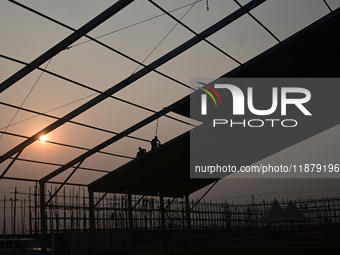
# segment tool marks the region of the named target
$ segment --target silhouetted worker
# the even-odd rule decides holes
[[[136,158],[137,158],[145,154],[146,153],[146,149],[141,149],[143,148],[139,147],[139,151],[137,153]]]
[[[160,141],[159,141],[157,136],[155,136],[153,140],[152,138],[151,145],[151,149],[155,149],[161,145]]]

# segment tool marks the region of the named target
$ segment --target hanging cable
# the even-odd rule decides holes
[[[102,93],[104,92],[98,90],[91,87],[65,77],[47,70],[45,70],[41,68],[37,68],[37,69],[56,77],[64,80],[89,90],[96,92],[96,93],[73,101],[64,105],[58,107],[43,113],[47,113],[64,107],[90,97],[94,96],[98,93]],[[138,105],[133,103],[111,95],[110,98],[112,98],[122,102],[133,106],[153,113],[157,112],[153,110],[140,105]],[[25,65],[29,65],[27,63],[7,56],[0,54],[0,57],[11,61]],[[172,117],[168,115],[163,115],[166,117],[170,119],[175,120],[181,123],[193,126],[195,126],[191,123],[186,122],[174,117]],[[27,119],[27,120],[35,117],[37,116],[33,116],[33,117]]]
[[[14,115],[7,126],[6,125],[5,132],[7,131],[7,130],[11,125],[18,113],[19,113],[20,109],[24,104],[30,95],[40,79],[45,71],[52,60],[54,58],[51,58],[46,65],[44,69],[41,73],[36,81],[26,96]],[[1,140],[3,136],[3,132],[0,136],[0,140]]]
[[[148,1],[151,3],[159,9],[165,13],[174,20],[178,22],[177,23],[181,24],[182,26],[197,36],[199,36],[199,34],[197,33],[189,27],[172,15],[167,11],[157,4],[151,0]],[[224,51],[215,45],[205,38],[202,40],[204,41],[217,50],[240,65],[242,65],[242,63]]]
[[[21,7],[38,15],[53,22],[66,28],[72,31],[77,31],[77,30],[65,24],[35,10],[13,0],[7,0]],[[93,41],[102,46],[130,60],[131,61],[143,66],[143,67],[147,67],[146,66],[135,59],[111,47],[99,41],[94,38],[87,35],[84,35],[84,37],[88,38],[92,41]],[[183,86],[190,89],[194,90],[194,89],[190,87],[190,86],[171,77],[161,72],[154,69],[153,72],[154,72]],[[70,49],[70,47],[67,48]]]
[[[143,65],[145,62],[151,55],[161,44],[170,34],[176,27],[179,23],[177,22],[169,31],[161,40],[153,49],[146,57],[142,62]],[[185,17],[196,4],[199,1],[197,0],[185,13],[180,19],[181,20]],[[139,65],[132,74],[133,74],[139,69],[141,65]],[[163,14],[165,14],[164,12]]]
[[[206,0],[206,6],[208,12],[209,10],[209,0]]]
[[[165,15],[165,13],[163,13],[152,17],[135,23],[124,27],[102,35],[97,37],[94,37],[94,39],[98,39],[115,33],[135,26],[160,17]],[[177,8],[169,11],[169,13],[171,13],[182,9],[187,7],[191,5],[194,5],[198,2],[204,1],[202,0],[198,0],[194,2]],[[70,46],[69,48],[73,48],[89,42],[93,40],[90,39],[83,42]]]
[[[158,127],[159,119],[158,117],[156,124],[156,131],[155,136],[157,136],[158,132]]]
[[[169,61],[197,44],[207,37],[213,34],[245,14],[246,11],[254,8],[266,1],[264,0],[254,0],[248,4],[245,10],[236,11],[216,23],[200,33],[199,36],[195,36],[150,64],[134,75],[126,79],[125,79],[106,90],[104,94],[98,96],[65,115],[59,120],[52,123],[36,133],[29,138],[8,151],[0,157],[0,163],[5,161],[7,158],[12,156],[21,149],[25,148],[33,143],[39,138],[40,134],[51,132],[64,124],[73,118],[78,116],[92,107],[101,102],[113,94],[128,86],[132,83],[138,80]],[[150,122],[167,113],[189,98],[184,96],[184,98],[172,104],[164,109],[123,131],[119,135],[106,140],[100,144],[96,146],[90,151],[79,156],[47,176],[40,180],[40,183],[50,179],[68,169],[70,165],[73,165],[77,163],[82,159],[94,154],[99,150],[106,147],[120,139]]]

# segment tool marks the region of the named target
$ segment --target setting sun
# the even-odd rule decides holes
[[[47,139],[48,138],[44,135],[40,137],[39,140],[42,141],[46,141]]]

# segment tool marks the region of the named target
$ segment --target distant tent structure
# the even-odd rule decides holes
[[[295,205],[291,199],[288,205],[284,210],[277,201],[276,198],[270,208],[264,215],[261,219],[257,220],[257,222],[268,223],[286,223],[301,222],[305,222],[309,221],[308,217],[307,217],[302,213],[301,213]]]
[[[278,203],[276,199],[275,199],[272,205],[269,210],[265,213],[263,217],[256,222],[269,223],[277,223],[290,222],[294,219],[284,210],[283,210],[279,203]]]
[[[284,210],[291,218],[292,216],[293,221],[296,222],[305,222],[310,221],[295,205],[292,201],[293,200],[290,200],[288,205]]]

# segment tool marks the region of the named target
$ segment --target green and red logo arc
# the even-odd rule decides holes
[[[217,106],[217,103],[215,98],[214,95],[208,89],[210,89],[217,97],[219,101],[221,106],[222,106],[222,102],[220,97],[219,94],[217,92],[212,86],[209,85],[201,82],[196,82],[198,83],[205,86],[206,88],[203,87],[198,87],[198,89],[202,90],[202,91],[206,92],[212,99],[214,101],[215,106]],[[208,88],[207,90],[206,88]]]

